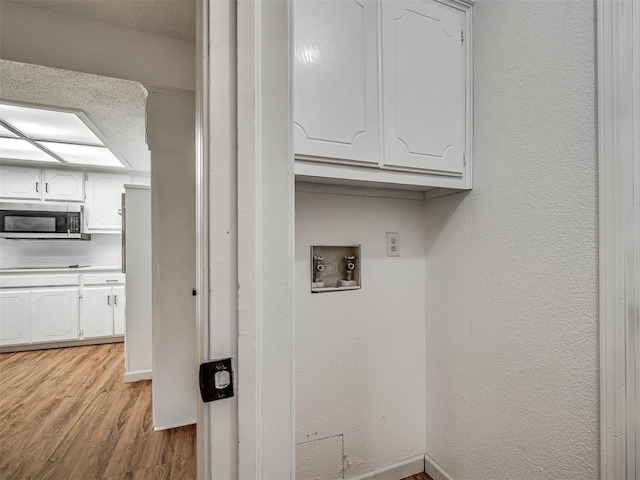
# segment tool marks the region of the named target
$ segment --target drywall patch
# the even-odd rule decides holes
[[[301,479],[310,480],[336,480],[343,479],[345,473],[344,458],[344,434],[340,434],[323,438],[304,441],[296,444],[296,477]]]

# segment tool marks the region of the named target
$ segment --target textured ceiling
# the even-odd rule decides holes
[[[150,171],[150,154],[145,140],[146,124],[146,93],[141,84],[135,82],[64,70],[15,62],[0,60],[0,99],[18,102],[83,110],[105,137],[109,145],[130,163],[134,171]]]
[[[195,41],[196,0],[12,0],[13,2],[53,11],[123,26],[147,32],[155,33],[184,40]]]

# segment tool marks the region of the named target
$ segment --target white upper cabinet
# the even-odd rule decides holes
[[[84,175],[82,171],[76,171],[60,169],[47,169],[2,165],[0,169],[0,198],[6,199],[44,201],[84,202]]]
[[[297,0],[293,5],[294,53],[293,95],[294,99],[294,135],[295,151],[298,156],[320,157],[326,159],[338,159],[375,164],[379,163],[378,41],[378,3],[371,0]]]
[[[120,232],[122,227],[122,195],[124,192],[124,184],[129,182],[130,178],[117,174],[88,172],[87,176],[86,187],[85,220],[87,232]]]
[[[425,191],[425,197],[448,193],[447,189],[470,189],[472,185],[472,122],[471,17],[472,0],[296,0],[293,5],[294,41],[293,65],[295,172],[298,180],[379,187],[419,189]]]
[[[73,202],[84,202],[84,175],[82,171],[59,170],[44,169],[44,189],[43,196],[44,200],[49,200]]]
[[[42,183],[41,178],[41,169],[24,167],[2,165],[0,168],[0,198],[11,199],[40,200],[41,196]]]
[[[463,175],[463,156],[465,152],[465,51],[463,43],[464,13],[434,0],[382,1],[382,68],[384,119],[384,165],[389,166]]]

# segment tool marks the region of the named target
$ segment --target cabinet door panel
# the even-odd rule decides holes
[[[83,289],[81,320],[81,326],[84,338],[88,338],[109,336],[113,336],[113,304],[112,291],[111,287],[89,287]]]
[[[124,191],[124,186],[129,180],[120,175],[99,173],[93,173],[89,172],[87,176],[87,196],[85,206],[85,219],[87,227],[89,231],[111,231],[116,232],[121,231],[121,213],[122,194]]]
[[[49,342],[53,341],[78,339],[79,307],[79,288],[71,288],[69,289],[53,289],[33,290],[30,295],[31,323],[31,332],[32,342]]]
[[[43,195],[45,200],[74,201],[80,202],[84,201],[84,177],[83,172],[79,171],[51,170],[44,170],[44,180],[45,186]]]
[[[124,335],[125,331],[125,322],[126,304],[125,287],[113,287],[113,313],[114,335]]]
[[[0,345],[13,345],[30,343],[29,322],[29,291],[6,291],[0,293]]]
[[[465,64],[464,45],[462,41],[463,13],[432,0],[407,0],[382,3],[383,67],[383,98],[385,117],[385,166],[427,170],[448,174],[461,175],[463,170],[465,143]]]
[[[294,140],[295,154],[378,164],[379,160],[379,130],[377,12],[377,3],[370,0],[296,0],[293,8],[294,48]]]
[[[0,198],[40,200],[41,196],[41,170],[38,168],[31,168],[8,166],[0,166]]]

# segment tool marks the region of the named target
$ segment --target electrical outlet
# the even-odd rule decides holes
[[[396,256],[400,256],[399,249],[399,233],[395,232],[386,232],[386,246],[387,256],[392,257]]]

